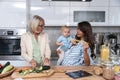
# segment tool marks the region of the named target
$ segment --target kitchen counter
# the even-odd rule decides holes
[[[57,72],[56,72],[52,75],[48,77],[43,77],[31,78],[27,78],[23,80],[106,80],[101,76],[99,76],[93,74],[93,69],[93,66],[52,66],[52,69],[56,71],[59,71]],[[75,79],[71,78],[63,72],[59,72],[60,70],[64,70],[63,69],[67,71],[65,72],[75,71],[80,70],[84,70],[90,73],[91,73],[94,75],[87,77]],[[9,77],[5,77],[1,79],[0,80],[14,80],[10,77],[12,76],[7,76]]]

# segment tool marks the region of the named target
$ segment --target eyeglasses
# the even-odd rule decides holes
[[[38,25],[38,27],[44,28],[44,25]]]

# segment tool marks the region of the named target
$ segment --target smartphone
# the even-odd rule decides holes
[[[65,73],[67,74],[67,75],[75,79],[77,78],[88,77],[86,76],[91,76],[93,75],[85,71],[81,70],[78,71],[70,72]]]

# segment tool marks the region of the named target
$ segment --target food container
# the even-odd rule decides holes
[[[103,73],[103,69],[101,67],[97,66],[96,65],[93,69],[93,73],[96,75],[101,75]]]
[[[115,80],[120,80],[120,73],[116,73],[118,74],[115,74]]]
[[[108,61],[109,59],[109,46],[103,45],[102,44],[101,53],[101,60],[104,61]]]
[[[107,61],[103,64],[105,64],[105,67],[103,69],[103,77],[108,80],[113,80],[114,76],[114,71],[112,62],[108,61]]]

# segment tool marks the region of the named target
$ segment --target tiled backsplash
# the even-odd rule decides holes
[[[49,34],[50,41],[50,45],[52,52],[52,57],[57,57],[56,50],[57,49],[56,42],[57,38],[59,37],[61,33],[60,34],[61,30],[61,26],[46,26],[45,31],[46,32]],[[100,34],[105,34],[108,33],[106,34],[111,33],[117,33],[118,35],[118,42],[120,45],[120,26],[93,26],[93,32],[96,33],[100,33],[98,34],[102,33]],[[71,26],[71,35],[75,35],[76,33],[76,26]]]

